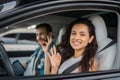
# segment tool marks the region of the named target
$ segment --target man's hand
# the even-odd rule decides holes
[[[53,41],[52,36],[47,36],[47,42],[44,42],[45,45],[42,45],[43,51],[46,53],[50,51],[50,46],[52,42]]]

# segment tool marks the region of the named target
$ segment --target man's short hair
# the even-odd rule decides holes
[[[35,29],[44,28],[45,28],[48,33],[51,32],[52,32],[52,28],[50,24],[46,23],[40,23],[42,24],[38,24]]]

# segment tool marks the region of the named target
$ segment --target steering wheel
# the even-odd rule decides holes
[[[0,54],[3,61],[3,63],[6,69],[9,76],[15,76],[15,75],[12,65],[8,56],[3,45],[0,43]]]

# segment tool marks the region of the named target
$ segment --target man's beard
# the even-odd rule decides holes
[[[47,40],[44,39],[40,39],[38,42],[40,46],[46,46],[46,44]],[[39,43],[39,41],[40,41],[40,42]]]

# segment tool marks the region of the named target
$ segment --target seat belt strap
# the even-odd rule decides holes
[[[77,62],[70,66],[61,73],[64,74],[69,74],[70,73],[77,68],[78,68],[79,64],[80,66],[80,61]],[[113,40],[102,49],[97,53],[99,53],[104,50],[111,46],[115,43],[117,42],[116,38],[115,40]]]
[[[99,53],[104,50],[111,46],[115,43],[117,42],[116,38],[115,40],[113,40],[103,48],[99,51],[97,52]]]
[[[70,73],[77,68],[78,68],[80,62],[79,61],[75,63],[63,71],[62,74],[69,74]]]

